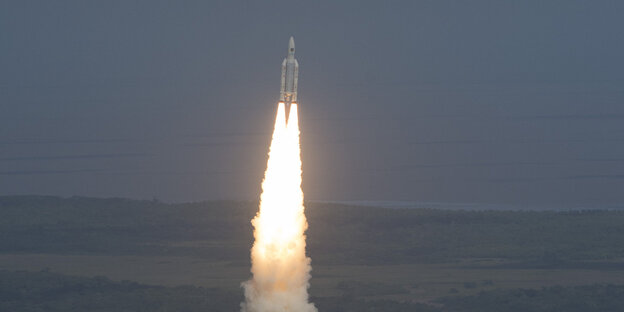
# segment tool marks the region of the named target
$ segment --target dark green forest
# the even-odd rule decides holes
[[[616,211],[460,211],[425,209],[386,209],[311,202],[305,205],[309,225],[307,253],[313,258],[313,266],[345,272],[354,266],[377,268],[402,268],[408,266],[427,268],[450,267],[453,284],[436,293],[436,299],[420,298],[418,294],[426,285],[418,284],[419,276],[406,276],[406,281],[391,281],[379,275],[374,283],[357,281],[357,276],[332,281],[334,290],[312,298],[320,311],[568,311],[620,311],[624,303],[624,286],[610,284],[599,279],[579,284],[541,285],[529,288],[503,286],[471,273],[475,267],[500,274],[499,281],[514,272],[563,272],[561,276],[578,272],[622,272],[624,267],[624,213]],[[162,257],[174,256],[244,268],[249,266],[249,249],[253,241],[250,221],[257,209],[257,202],[225,201],[174,204],[123,199],[67,198],[39,196],[0,196],[0,255],[86,255]],[[242,291],[216,287],[150,285],[133,281],[113,280],[87,272],[78,276],[57,273],[53,268],[28,271],[12,269],[11,257],[6,259],[0,272],[0,311],[236,311],[242,299]]]
[[[309,226],[307,233],[309,254],[314,254],[316,263],[391,264],[422,262],[447,262],[465,258],[501,258],[521,261],[534,265],[560,265],[590,260],[610,260],[624,257],[624,213],[616,211],[526,212],[500,211],[461,211],[422,209],[388,209],[330,204],[308,203],[306,210]],[[257,211],[257,203],[228,201],[179,204],[167,204],[154,201],[139,201],[123,199],[61,198],[53,197],[0,197],[0,228],[3,238],[0,242],[0,252],[24,252],[186,255],[213,259],[237,261],[248,258],[248,251],[253,239],[250,221]],[[207,239],[228,242],[217,249],[168,246],[170,242]]]
[[[145,285],[129,281],[114,282],[104,277],[73,277],[48,272],[0,271],[0,311],[57,312],[100,311],[133,312],[155,312],[176,311],[183,312],[234,311],[243,298],[240,293],[227,292],[216,288],[207,288],[191,286],[167,287]],[[336,312],[364,311],[429,312],[524,312],[528,311],[543,312],[553,311],[580,312],[618,312],[624,304],[624,286],[606,285],[589,285],[576,287],[552,287],[540,289],[523,289],[483,292],[475,296],[446,298],[440,299],[441,306],[383,300],[359,300],[349,296],[334,298],[312,298],[319,311]]]

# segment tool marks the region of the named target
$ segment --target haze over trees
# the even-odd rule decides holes
[[[615,311],[622,305],[624,240],[624,213],[617,211],[518,212],[510,211],[457,211],[426,209],[388,209],[331,204],[307,203],[306,210],[309,224],[307,252],[314,263],[311,300],[322,311],[549,311],[565,307],[565,311]],[[0,310],[19,311],[227,311],[237,310],[243,294],[238,285],[249,275],[249,250],[252,240],[250,221],[257,210],[257,202],[226,201],[177,204],[123,199],[65,198],[38,196],[0,196],[0,264],[5,270],[0,272]],[[109,263],[116,259],[129,266],[139,266],[145,273],[132,272],[132,278],[111,279],[96,275],[92,269],[67,269],[64,263],[78,260],[88,256],[100,271],[120,274]],[[186,261],[196,279],[183,279],[177,284],[160,285],[123,281],[127,279],[147,280],[162,275],[162,280],[182,269],[175,261]],[[520,280],[521,276],[553,274],[563,285],[539,283],[538,279]],[[160,266],[147,265],[151,258]],[[228,277],[230,269],[238,275]]]

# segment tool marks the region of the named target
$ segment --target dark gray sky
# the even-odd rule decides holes
[[[0,10],[0,193],[105,196],[163,199],[173,201],[232,198],[252,199],[258,196],[279,89],[280,68],[290,34],[295,36],[300,70],[299,88],[304,170],[304,190],[309,200],[400,200],[421,201],[600,205],[624,203],[624,3],[620,1],[152,1],[1,1]]]

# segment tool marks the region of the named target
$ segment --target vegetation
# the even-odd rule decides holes
[[[113,282],[103,277],[86,278],[82,277],[73,277],[47,272],[14,272],[0,271],[0,311],[39,311],[44,312],[99,311],[137,312],[142,311],[150,312],[159,311],[232,311],[232,307],[237,307],[242,298],[239,294],[228,293],[220,290],[189,286],[173,287],[149,286],[127,281]]]
[[[431,312],[514,311],[532,312],[551,311],[617,311],[624,303],[624,246],[624,212],[612,211],[528,212],[498,211],[454,211],[427,209],[387,209],[330,204],[308,203],[305,208],[308,219],[308,251],[313,260],[312,300],[322,312],[341,311],[424,311]],[[249,275],[249,249],[253,241],[250,221],[257,210],[257,202],[226,201],[177,204],[123,199],[65,198],[38,196],[0,196],[0,260],[6,271],[0,271],[0,311],[236,311],[243,296],[237,285]],[[85,255],[100,269],[113,259],[127,259],[111,264],[127,263],[145,267],[145,275],[159,274],[159,268],[168,267],[170,274],[182,266],[194,275],[195,267],[208,269],[215,282],[204,287],[192,286],[169,287],[126,281],[113,281],[103,277],[84,277],[63,275],[45,270],[38,272],[15,271],[24,255],[32,255],[47,266],[60,267],[63,261],[81,261]],[[83,271],[72,273],[87,276],[95,275],[87,265]],[[125,278],[123,271],[110,269]],[[576,286],[579,282],[591,285]]]
[[[73,277],[44,271],[38,272],[19,272],[0,271],[0,311],[54,312],[95,311],[136,312],[154,312],[177,311],[184,312],[235,311],[242,299],[240,293],[229,292],[214,288],[206,288],[191,286],[167,287],[145,285],[127,281],[115,282],[103,277]],[[451,297],[439,300],[442,305],[434,305],[386,300],[370,300],[366,301],[349,296],[329,298],[312,298],[321,312],[364,312],[368,311],[407,312],[496,312],[504,311],[513,312],[545,312],[549,311],[584,312],[619,312],[624,304],[624,286],[606,285],[592,285],[575,287],[551,287],[538,290],[528,289],[500,290],[483,292],[475,296]]]
[[[454,297],[440,300],[444,305],[444,311],[471,312],[546,312],[555,311],[578,312],[614,312],[621,311],[624,304],[624,285],[585,285],[587,286],[567,287],[557,286],[538,289],[524,289],[502,290],[483,292],[476,296],[464,297]]]
[[[317,264],[371,264],[438,263],[470,258],[488,258],[511,259],[535,266],[557,266],[572,262],[619,259],[624,257],[624,213],[614,211],[534,212],[488,211],[456,211],[425,209],[386,209],[328,204],[308,203],[306,212],[309,224],[308,249]],[[122,199],[64,198],[33,196],[0,197],[0,231],[5,236],[0,242],[0,253],[18,252],[41,253],[79,253],[185,255],[215,260],[246,261],[252,240],[251,220],[257,209],[257,203],[228,201],[181,204],[167,204],[154,201],[137,201]],[[175,244],[190,241],[213,241],[212,247]]]

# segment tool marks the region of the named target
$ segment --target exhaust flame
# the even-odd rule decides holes
[[[308,292],[311,267],[310,260],[305,254],[305,237],[304,233],[307,228],[307,223],[304,213],[302,183],[297,104],[291,104],[288,120],[286,122],[285,103],[279,103],[265,176],[263,180],[259,211],[253,221],[255,242],[251,250],[253,279],[243,283],[245,295],[245,302],[241,304],[242,312],[276,312],[281,311],[314,312],[318,311],[313,304],[308,302]]]

